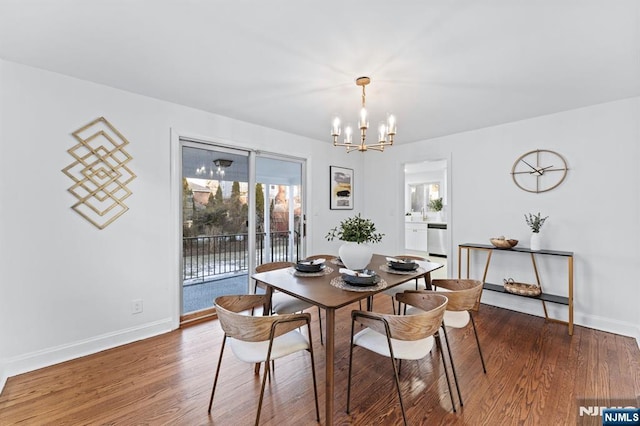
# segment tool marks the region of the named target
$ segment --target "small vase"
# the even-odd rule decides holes
[[[339,249],[339,257],[346,268],[353,270],[361,270],[366,268],[372,258],[373,252],[371,247],[366,244],[360,244],[353,242],[345,242]]]
[[[530,249],[533,251],[537,251],[541,250],[540,239],[540,234],[535,232],[531,234],[530,243]]]

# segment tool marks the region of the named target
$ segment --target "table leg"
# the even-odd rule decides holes
[[[428,290],[433,290],[431,277],[430,272],[425,273],[423,276],[425,284],[425,289]]]
[[[335,309],[326,309],[326,316],[325,320],[326,324],[325,333],[326,338],[325,347],[325,361],[326,365],[325,370],[326,375],[325,382],[325,425],[333,425],[334,403],[334,361],[335,331]]]

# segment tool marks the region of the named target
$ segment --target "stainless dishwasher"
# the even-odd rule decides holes
[[[441,256],[446,257],[448,252],[447,241],[448,243],[447,234],[447,223],[428,223],[427,230],[428,252],[430,256]]]

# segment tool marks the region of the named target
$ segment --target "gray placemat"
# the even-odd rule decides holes
[[[422,267],[419,267],[415,270],[410,271],[398,270],[390,267],[386,264],[382,264],[379,268],[381,270],[388,273],[402,275],[409,275],[418,273],[419,274],[423,274],[427,271]]]
[[[295,276],[300,277],[317,277],[331,274],[334,270],[334,269],[330,267],[325,265],[324,269],[318,272],[304,272],[296,270],[295,267],[292,267],[288,268],[291,273]]]

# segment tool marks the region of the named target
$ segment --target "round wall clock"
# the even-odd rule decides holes
[[[520,188],[525,191],[535,193],[539,193],[549,191],[560,185],[564,180],[567,174],[568,168],[565,160],[559,153],[549,150],[540,149],[528,152],[519,157],[514,163],[511,172],[514,183]]]

